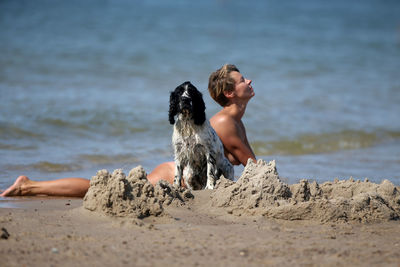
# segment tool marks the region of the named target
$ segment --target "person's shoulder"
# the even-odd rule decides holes
[[[211,125],[217,132],[220,137],[223,135],[229,134],[230,135],[237,131],[237,122],[228,114],[224,112],[220,112],[216,114],[209,120]]]
[[[226,113],[222,111],[221,111],[217,113],[212,117],[211,116],[210,122],[213,127],[218,127],[222,125],[227,125],[234,124],[234,119]]]

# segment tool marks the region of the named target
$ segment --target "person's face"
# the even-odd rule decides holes
[[[231,78],[235,81],[235,87],[234,92],[237,97],[250,99],[251,98],[255,95],[254,91],[251,85],[252,80],[248,79],[245,79],[241,73],[234,71],[230,73]]]

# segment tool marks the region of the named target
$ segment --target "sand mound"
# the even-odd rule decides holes
[[[218,182],[216,190],[212,193],[211,200],[213,206],[226,208],[227,212],[240,216],[245,214],[254,215],[263,215],[267,217],[289,220],[317,220],[323,222],[353,221],[366,222],[375,222],[400,219],[400,196],[399,189],[386,179],[380,184],[376,184],[366,181],[362,182],[351,179],[342,181],[327,182],[320,185],[318,183],[305,180],[300,181],[300,183],[289,186],[280,180],[274,161],[267,163],[261,159],[257,163],[249,161],[242,174],[236,183],[223,179]]]
[[[216,189],[211,192],[209,203],[202,203],[210,207],[221,208],[234,215],[261,215],[267,217],[288,220],[316,220],[322,222],[347,222],[351,221],[362,222],[376,222],[400,219],[400,191],[390,181],[384,180],[380,185],[366,181],[362,182],[351,179],[339,181],[327,182],[320,185],[314,181],[302,180],[298,184],[288,185],[280,180],[274,160],[268,163],[260,159],[256,164],[250,160],[236,183],[223,177],[217,182]],[[130,171],[128,177],[120,170],[116,170],[111,174],[105,170],[101,170],[92,178],[89,189],[84,199],[83,205],[86,209],[103,213],[108,215],[122,217],[129,216],[139,218],[164,214],[164,205],[183,205],[189,199],[193,198],[191,191],[173,186],[164,181],[160,181],[155,187],[150,184],[142,167],[138,166]]]
[[[151,185],[143,168],[139,166],[130,171],[128,177],[119,169],[115,170],[111,175],[107,170],[102,170],[98,171],[97,175],[92,177],[90,183],[90,187],[84,198],[83,206],[88,210],[95,211],[109,215],[121,217],[126,216],[130,216],[138,218],[142,218],[153,215],[156,216],[163,214],[164,210],[162,206],[171,204],[180,205],[186,200],[193,198],[191,192],[182,188],[178,188],[171,185],[164,181],[160,181],[156,186]]]
[[[287,184],[280,181],[275,165],[275,161],[271,161],[268,165],[265,161],[259,160],[256,165],[251,161],[249,161],[241,176],[236,183],[228,180],[222,177],[217,183],[215,192],[212,193],[212,201],[214,206],[229,208],[228,209],[230,213],[240,214],[244,211],[251,213],[255,210],[264,209],[278,203],[283,200],[289,199],[291,195],[290,189]]]

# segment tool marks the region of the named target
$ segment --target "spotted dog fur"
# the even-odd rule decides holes
[[[169,121],[174,127],[172,138],[175,160],[175,171],[174,184],[178,185],[182,185],[182,177],[187,188],[195,190],[202,189],[213,189],[216,181],[222,174],[226,178],[233,180],[234,174],[233,166],[224,155],[224,149],[221,141],[215,131],[211,126],[205,115],[205,104],[203,100],[202,95],[190,82],[185,82],[177,87],[170,95]],[[175,122],[175,115],[177,118]]]

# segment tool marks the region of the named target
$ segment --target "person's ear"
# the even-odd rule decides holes
[[[235,91],[233,90],[231,91],[225,91],[223,92],[225,97],[229,99],[234,97],[235,95]]]

